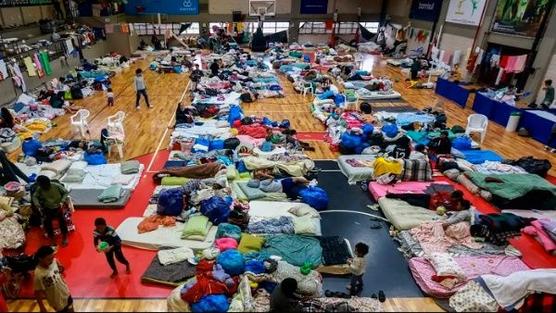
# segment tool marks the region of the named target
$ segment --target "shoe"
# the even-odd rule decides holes
[[[546,145],[545,144],[544,149],[548,151],[549,149],[550,151],[550,147]]]
[[[378,298],[379,302],[383,303],[387,300],[386,299],[384,292],[381,290],[380,289],[378,296]]]
[[[118,276],[118,272],[113,272],[110,276],[110,278],[116,278]]]
[[[552,153],[556,153],[556,148],[555,150],[554,148],[549,151]]]
[[[376,299],[377,299],[377,296],[374,292],[371,296],[371,298]]]

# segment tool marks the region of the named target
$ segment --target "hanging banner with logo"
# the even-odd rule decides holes
[[[328,0],[301,0],[300,14],[327,14],[327,10]]]
[[[448,22],[468,25],[479,26],[484,9],[486,4],[486,0],[450,0],[446,18],[447,23]]]
[[[414,19],[429,21],[433,22],[437,20],[439,15],[442,4],[442,0],[413,0],[410,12],[409,18]]]
[[[172,15],[199,15],[199,0],[127,0],[125,13],[129,15],[148,14],[153,14],[160,13]]]
[[[540,0],[536,1],[518,0],[499,0],[497,4],[494,20],[492,27],[492,31],[531,37],[535,37],[540,27],[543,18],[547,18],[549,8],[552,0]]]

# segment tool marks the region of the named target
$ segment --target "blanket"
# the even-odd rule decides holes
[[[220,163],[215,162],[211,163],[185,167],[174,168],[163,170],[156,174],[168,174],[172,176],[181,177],[192,178],[197,179],[210,178],[214,177],[220,170],[222,166]]]
[[[508,311],[514,308],[519,309],[525,297],[532,293],[536,292],[541,293],[556,294],[556,269],[539,269],[535,270],[523,271],[516,272],[505,277],[494,275],[485,275],[481,276],[488,289],[499,305]]]
[[[195,276],[196,272],[195,266],[190,264],[187,260],[184,260],[179,262],[166,265],[161,264],[158,255],[155,255],[151,263],[144,273],[141,277],[141,282],[151,282],[164,284],[174,286],[176,286],[190,278]]]
[[[251,171],[261,169],[272,168],[275,172],[279,171],[283,171],[292,176],[302,176],[306,175],[309,171],[313,169],[315,165],[313,161],[309,159],[304,159],[296,161],[286,162],[279,162],[268,160],[263,158],[251,157],[245,157],[243,160],[247,169]]]
[[[122,186],[119,184],[114,184],[104,190],[98,197],[97,199],[99,202],[108,203],[115,202],[119,200],[121,196],[122,190]]]
[[[532,174],[516,174],[494,175],[489,175],[473,172],[466,172],[466,174],[475,184],[481,188],[489,191],[493,194],[506,199],[514,199],[525,195],[529,192],[535,190],[543,190],[547,191],[553,195],[556,195],[556,186],[550,183],[538,175]],[[502,182],[488,182],[484,180],[488,177],[492,177]]]
[[[307,262],[311,263],[314,267],[319,266],[322,262],[322,248],[318,239],[311,237],[296,235],[280,234],[278,235],[268,236],[261,252],[273,255],[281,256],[284,261],[296,266],[302,266]]]
[[[140,165],[139,161],[133,160],[129,160],[131,161],[122,162],[121,165],[121,173],[124,174],[133,174],[138,173],[140,169]]]

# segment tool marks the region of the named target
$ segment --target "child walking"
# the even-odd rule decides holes
[[[112,88],[108,88],[107,91],[107,104],[110,108],[110,106],[114,106],[114,94]]]
[[[350,291],[351,295],[357,295],[362,291],[363,287],[363,276],[364,276],[367,264],[367,261],[365,257],[369,251],[369,247],[364,243],[360,242],[355,245],[355,257],[347,261],[351,275],[351,282],[347,287]]]
[[[115,278],[118,274],[118,272],[114,258],[114,255],[118,261],[126,266],[126,273],[128,274],[131,272],[129,263],[123,254],[121,247],[121,240],[112,226],[108,226],[104,218],[97,218],[95,221],[94,240],[94,244],[98,252],[104,252],[106,256],[109,265],[113,272],[111,275],[111,278]],[[101,249],[99,245],[100,242],[107,242],[108,247]]]
[[[38,249],[35,255],[35,258],[38,263],[34,273],[34,289],[37,302],[41,312],[48,312],[42,300],[46,299],[49,305],[57,312],[74,312],[73,301],[68,287],[62,276],[63,268],[59,262],[55,258],[55,250],[49,246],[43,246]]]

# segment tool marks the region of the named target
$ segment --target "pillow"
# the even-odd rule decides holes
[[[161,185],[166,186],[180,186],[185,184],[189,179],[184,177],[178,177],[166,176],[168,177],[163,177],[161,181]]]
[[[441,280],[439,283],[444,286],[451,289],[457,284],[465,280],[465,274],[463,270],[457,262],[447,253],[440,253],[436,252],[427,256],[428,261],[430,262],[436,273],[436,274]]]
[[[61,180],[62,182],[73,183],[81,183],[84,179],[86,174],[84,170],[82,169],[74,169],[70,168],[66,174]]]
[[[140,164],[139,161],[135,160],[130,160],[132,161],[126,161],[121,163],[121,173],[124,174],[133,174],[138,173],[140,168]]]
[[[297,217],[308,216],[312,218],[320,218],[320,215],[317,210],[307,205],[304,205],[300,204],[289,209],[288,212],[296,216]]]
[[[248,183],[244,182],[238,182],[237,184],[246,196],[248,200],[254,200],[261,199],[266,197],[266,193],[258,188],[252,188],[248,186]]]
[[[39,177],[41,175],[43,175],[51,179],[53,179],[57,176],[56,172],[49,170],[42,169],[39,173]]]
[[[301,234],[316,235],[316,226],[314,220],[314,218],[308,216],[304,216],[302,217],[298,217],[294,218],[293,223],[294,221],[294,226],[295,234]]]
[[[190,217],[186,224],[182,233],[182,239],[204,240],[208,232],[210,225],[209,220],[206,216],[200,215],[196,215],[191,217]],[[203,239],[198,239],[201,238]]]
[[[256,252],[260,251],[261,250],[263,246],[265,241],[263,237],[243,233],[241,237],[240,243],[238,247],[238,249],[241,253]]]
[[[88,163],[84,161],[76,161],[72,163],[70,167],[70,171],[72,169],[77,169],[84,170],[88,165]]]

